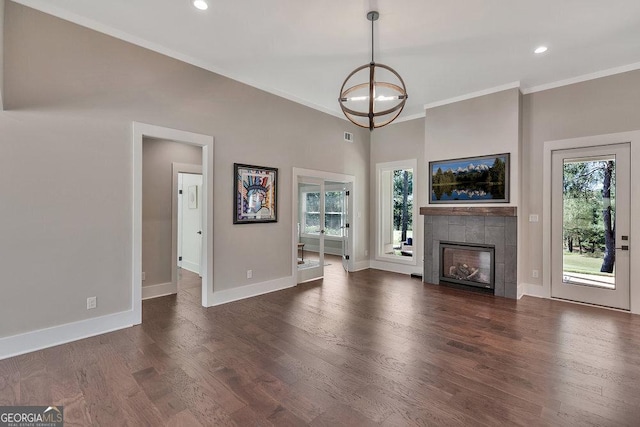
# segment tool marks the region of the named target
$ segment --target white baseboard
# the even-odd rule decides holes
[[[0,360],[43,349],[98,335],[129,327],[136,324],[134,310],[126,311],[56,326],[7,337],[0,339]]]
[[[177,293],[177,286],[170,282],[153,285],[145,286],[142,287],[142,299],[144,300],[173,294]]]
[[[200,268],[199,264],[193,263],[189,261],[187,261],[183,259],[181,266],[181,268],[185,269],[191,272],[198,274],[200,274]]]
[[[524,283],[521,283],[517,285],[517,299],[521,299],[526,293],[526,286],[528,286]]]
[[[354,272],[357,271],[365,270],[370,268],[370,260],[367,260],[363,261],[358,261],[354,263]]]
[[[532,284],[528,283],[523,283],[524,289],[524,295],[525,295],[542,298],[550,298],[550,295],[548,295],[548,291],[541,285]]]
[[[215,306],[268,293],[293,287],[296,285],[293,275],[288,277],[280,278],[258,283],[252,284],[230,289],[218,291],[214,290],[212,300],[209,306]]]
[[[377,260],[371,260],[370,263],[370,268],[393,272],[403,274],[418,274],[422,275],[423,271],[423,267],[419,266],[400,264],[390,262],[386,262]]]

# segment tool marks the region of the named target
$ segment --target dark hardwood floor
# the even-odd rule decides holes
[[[143,325],[0,361],[0,405],[64,404],[66,425],[182,425],[186,426],[237,425],[447,425],[638,425],[640,421],[640,316],[530,297],[516,301],[424,284],[407,276],[373,270],[345,274],[338,261],[327,267],[325,280],[303,284],[298,287],[208,309],[201,308],[199,288],[185,289],[175,296],[146,300],[143,305]]]
[[[187,289],[197,287],[201,290],[202,279],[198,274],[182,268],[178,268],[178,281],[177,283],[179,292]]]

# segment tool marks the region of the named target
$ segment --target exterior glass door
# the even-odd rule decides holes
[[[619,144],[606,146],[554,151],[552,155],[552,297],[623,309],[630,309],[629,277],[630,183],[630,144]]]

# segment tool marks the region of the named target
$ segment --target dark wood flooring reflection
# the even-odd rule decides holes
[[[178,268],[178,281],[177,283],[179,292],[191,288],[198,287],[200,291],[201,289],[202,278],[198,274],[182,268]]]
[[[423,284],[406,276],[373,270],[347,274],[339,268],[328,268],[325,279],[283,291],[208,309],[201,308],[199,288],[188,289],[176,295],[143,302],[144,323],[140,326],[0,361],[0,405],[64,404],[66,425],[181,425],[187,426],[236,425],[395,425],[637,425],[640,421],[640,316],[528,297],[515,301]]]

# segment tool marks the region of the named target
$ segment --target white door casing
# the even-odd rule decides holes
[[[345,183],[350,186],[350,210],[348,216],[348,221],[350,225],[350,232],[348,238],[349,242],[350,256],[348,262],[348,271],[354,271],[356,263],[356,255],[358,250],[357,241],[359,230],[359,223],[357,222],[354,214],[358,208],[356,201],[356,180],[355,176],[351,175],[293,167],[292,210],[292,249],[291,256],[292,262],[291,269],[296,283],[300,283],[297,266],[298,252],[297,245],[299,238],[298,224],[301,222],[299,210],[299,197],[298,178],[304,176],[317,178],[328,181]]]
[[[133,162],[133,210],[132,227],[133,231],[132,244],[132,324],[138,324],[142,322],[142,198],[142,146],[144,137],[164,139],[202,147],[202,163],[203,187],[202,191],[203,211],[203,260],[201,264],[202,270],[202,305],[208,307],[210,301],[214,301],[214,291],[213,268],[214,264],[213,249],[213,208],[214,140],[212,136],[200,134],[137,122],[133,122],[132,128]],[[174,254],[172,260],[176,259]]]
[[[622,245],[629,246],[629,242],[630,234],[630,144],[619,144],[582,148],[577,148],[552,151],[551,185],[551,297],[626,310],[630,309],[630,259],[628,250],[623,250]],[[563,259],[564,254],[563,209],[564,204],[563,185],[563,168],[565,163],[587,162],[605,160],[615,160],[615,195],[615,216],[614,220],[616,245],[615,258],[615,288],[587,285],[591,280],[572,278],[573,273],[564,270]]]

